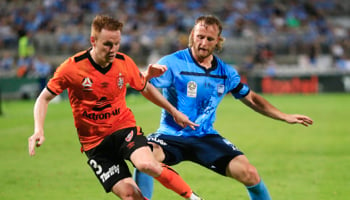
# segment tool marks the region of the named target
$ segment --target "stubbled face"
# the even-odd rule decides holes
[[[106,66],[113,61],[115,57],[117,52],[119,51],[121,39],[121,32],[118,30],[111,31],[111,30],[102,29],[100,33],[95,37],[91,37],[91,42],[93,49],[93,55],[94,53],[96,60],[94,61],[102,67]]]
[[[209,57],[214,51],[218,42],[219,42],[219,38],[218,33],[219,35],[219,30],[217,26],[215,25],[206,25],[203,23],[198,23],[194,28],[192,34],[193,42],[192,51],[197,59],[202,60]]]

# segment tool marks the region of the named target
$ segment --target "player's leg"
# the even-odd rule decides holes
[[[255,200],[270,200],[271,198],[269,194],[268,190],[262,179],[259,180],[261,181],[257,184],[252,186],[247,186],[248,194],[249,192],[250,199]]]
[[[135,181],[140,189],[143,195],[149,199],[150,200],[151,200],[153,194],[153,190],[154,186],[153,177],[146,174],[142,172],[141,172],[136,168],[134,168],[134,172],[133,177]]]
[[[248,191],[251,200],[270,200],[271,198],[269,194],[268,190],[261,178],[260,178],[258,173],[255,167],[249,163],[248,158],[244,155],[239,155],[232,159],[229,163],[226,170],[226,175],[233,178],[237,180],[245,185]]]
[[[153,177],[146,174],[142,172],[135,168],[134,171],[133,177],[135,181],[139,187],[143,195],[149,199],[151,199],[153,194],[153,188],[154,184],[153,181]],[[153,154],[157,161],[161,162],[164,160],[165,156],[165,155],[161,146],[157,144],[153,143],[151,143],[153,147],[153,151],[152,149]]]
[[[130,129],[124,129],[118,131],[107,137],[96,147],[85,152],[88,158],[88,164],[94,172],[99,181],[102,185],[106,192],[112,192],[119,197],[124,200],[143,200],[145,199],[137,185],[132,178],[127,164],[124,159],[124,156],[119,153],[123,151],[121,148],[121,143],[125,141],[125,135],[130,135]]]
[[[123,159],[115,158],[117,159],[110,159],[109,155],[109,151],[105,151],[103,147],[107,146],[103,144],[97,148],[86,152],[89,158],[88,163],[92,169],[107,193],[112,191],[116,195],[122,199],[139,200],[145,200],[141,192],[132,178],[128,167],[126,163]]]
[[[130,176],[129,178],[125,178],[117,182],[112,188],[112,192],[122,199],[125,200],[142,200],[146,199],[142,196],[141,192],[134,181]]]
[[[200,199],[194,194],[192,190],[187,183],[183,180],[179,174],[178,174],[172,169],[166,165],[162,164],[156,160],[152,152],[150,147],[148,145],[147,140],[143,135],[142,131],[139,127],[135,127],[135,129],[131,130],[126,138],[128,138],[122,146],[124,157],[132,162],[137,169],[153,177],[157,180],[164,186],[169,189],[177,193],[183,197],[193,200]]]
[[[250,196],[252,200],[261,200],[270,199],[267,189],[261,181],[257,171],[253,165],[251,165],[246,157],[237,147],[226,139],[219,135],[212,135],[199,138],[187,138],[185,141],[192,144],[191,148],[194,154],[196,159],[188,159],[199,164],[222,175],[234,178],[244,184],[247,188]]]
[[[185,198],[191,199],[194,194],[192,190],[188,184],[180,177],[180,175],[167,165],[159,163],[154,157],[152,153],[150,148],[145,146],[137,149],[131,154],[130,159],[137,169],[153,177],[161,183],[165,187],[172,190],[180,195]]]

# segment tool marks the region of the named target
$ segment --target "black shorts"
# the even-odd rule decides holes
[[[203,136],[204,137],[191,137],[173,136],[160,134],[152,134],[147,137],[149,142],[153,142],[161,146],[165,154],[165,160],[162,162],[168,165],[174,165],[179,163],[183,161],[191,161],[201,165],[207,168],[224,176],[226,176],[226,168],[230,161],[235,157],[239,155],[243,155],[243,152],[239,150],[236,146],[221,136],[216,134]]]
[[[130,172],[125,159],[130,160],[130,155],[137,149],[144,146],[148,146],[147,141],[140,127],[132,127],[119,130],[108,136],[96,147],[92,149],[85,152],[88,158],[89,158],[88,163],[103,186],[106,192],[110,192],[113,186],[120,180],[131,176]]]

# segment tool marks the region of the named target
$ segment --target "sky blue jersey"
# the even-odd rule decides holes
[[[219,104],[225,95],[230,92],[237,99],[244,97],[249,93],[250,89],[246,84],[241,83],[241,78],[237,71],[231,66],[225,63],[215,55],[212,64],[212,68],[207,70],[195,61],[189,48],[187,48],[161,58],[158,63],[167,66],[168,69],[162,76],[151,79],[151,83],[157,88],[161,88],[165,98],[180,111],[189,117],[190,120],[200,125],[194,131],[189,127],[183,128],[177,124],[169,113],[163,109],[161,116],[160,126],[156,133],[179,136],[196,136],[200,137],[209,134],[218,134],[213,126],[216,116],[216,111]]]

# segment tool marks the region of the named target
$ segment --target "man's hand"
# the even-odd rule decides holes
[[[43,143],[45,140],[44,134],[42,133],[35,133],[30,137],[28,139],[28,146],[29,154],[30,156],[34,156],[35,154],[35,147],[40,147]]]
[[[167,69],[168,68],[164,65],[155,64],[151,64],[149,65],[148,66],[147,71],[142,74],[145,76],[145,77],[147,81],[148,81],[154,77],[157,77],[162,75]]]
[[[304,115],[296,114],[289,114],[285,119],[286,122],[290,124],[293,124],[298,123],[303,125],[307,127],[308,126],[313,124],[313,120],[309,117]]]
[[[179,111],[176,111],[173,115],[175,122],[183,128],[187,128],[185,127],[190,126],[191,129],[195,130],[195,127],[197,127],[200,125],[196,124],[190,120],[189,119],[186,115]]]

